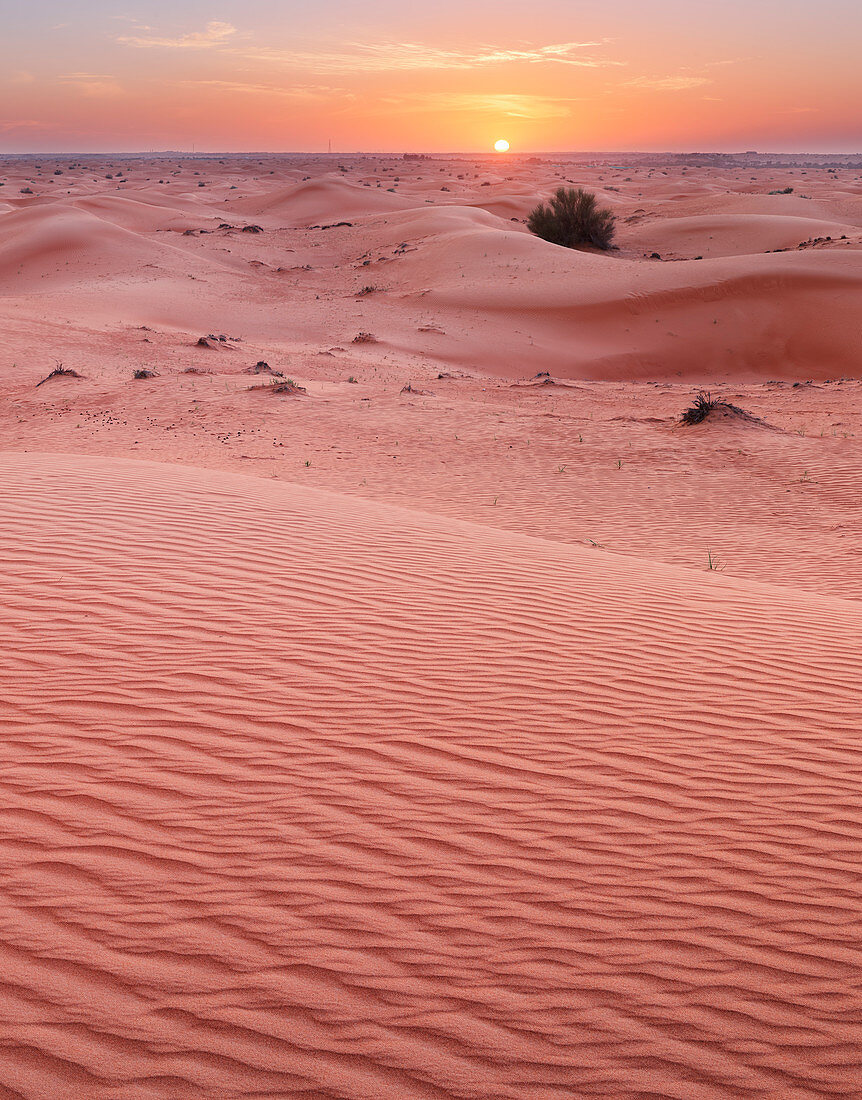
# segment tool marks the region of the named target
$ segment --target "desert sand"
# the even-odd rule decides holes
[[[862,166],[816,158],[696,162],[544,158],[187,156],[0,159],[0,735],[0,954],[0,1098],[150,1100],[233,1098],[523,1100],[862,1097],[862,949],[862,501]],[[526,232],[525,214],[561,182],[591,188],[618,214],[618,249],[606,254],[558,249]],[[728,403],[700,425],[679,422],[699,388]]]

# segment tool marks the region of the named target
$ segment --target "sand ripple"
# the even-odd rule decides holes
[[[0,699],[0,940],[0,1097],[109,1099],[251,1097],[549,1100],[595,1096],[625,1098],[842,1097],[861,1095],[860,889],[862,677],[862,604],[687,571],[240,475],[96,457],[0,455]]]

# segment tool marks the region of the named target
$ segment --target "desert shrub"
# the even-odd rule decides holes
[[[83,377],[78,372],[72,369],[65,368],[62,362],[57,361],[56,368],[52,371],[44,378],[36,384],[36,388],[53,378],[58,377],[71,377],[79,379]]]
[[[527,227],[532,233],[549,242],[569,248],[588,245],[601,249],[609,249],[615,232],[615,216],[610,210],[599,208],[595,194],[580,189],[559,187],[554,193],[548,205],[540,204],[533,209],[527,219]]]
[[[700,391],[696,395],[692,404],[682,415],[681,419],[684,424],[696,424],[700,423],[708,417],[721,403],[713,398],[709,392]]]

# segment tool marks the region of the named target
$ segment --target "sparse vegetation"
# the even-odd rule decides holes
[[[708,560],[707,571],[722,571],[725,567],[724,561],[709,549],[707,550]]]
[[[62,363],[58,361],[56,368],[52,371],[44,378],[36,384],[36,388],[53,378],[62,376],[67,377],[71,377],[79,379],[83,377],[77,371],[64,367]]]
[[[288,378],[278,378],[277,377],[261,385],[249,387],[252,389],[262,389],[274,394],[283,394],[291,396],[306,395],[307,390],[292,379]]]
[[[246,368],[245,373],[257,375],[263,373],[267,373],[279,377],[283,377],[283,372],[273,368],[265,361],[259,361],[252,367]]]
[[[712,398],[711,393],[704,391],[699,391],[695,397],[693,404],[683,413],[681,419],[683,423],[692,425],[700,423],[705,420],[710,413],[717,408],[720,402]]]
[[[551,243],[570,248],[589,246],[604,250],[610,248],[615,232],[615,215],[608,209],[599,208],[595,194],[579,189],[561,187],[555,191],[548,205],[540,204],[531,211],[527,219],[527,228],[535,235]]]
[[[681,423],[688,425],[695,425],[703,422],[713,414],[720,413],[753,425],[759,425],[763,427],[770,427],[765,421],[748,413],[740,407],[719,398],[714,398],[709,391],[699,391],[696,395],[692,404],[681,416]]]

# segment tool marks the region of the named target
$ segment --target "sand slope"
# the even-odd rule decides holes
[[[860,603],[641,562],[267,480],[115,459],[6,453],[0,459],[2,847],[0,1089],[26,1098],[339,1097],[547,1100],[580,1096],[711,1098],[849,1096],[859,1093],[859,777],[862,716]]]

